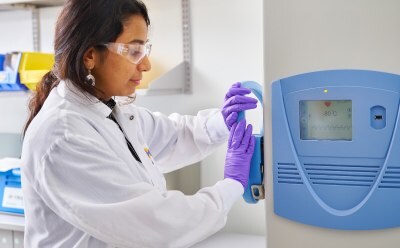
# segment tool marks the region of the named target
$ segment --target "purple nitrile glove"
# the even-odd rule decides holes
[[[244,95],[251,93],[251,90],[246,88],[242,88],[240,82],[233,84],[225,96],[225,100],[221,111],[225,122],[229,130],[230,130],[232,126],[237,120],[238,116],[238,112],[245,111],[243,110],[253,109],[257,107],[258,100]]]
[[[246,120],[242,120],[238,123],[234,123],[230,131],[230,135],[228,143],[228,148],[225,163],[224,178],[230,178],[240,182],[243,186],[245,190],[248,184],[250,168],[250,164],[254,149],[255,145],[255,138],[252,134],[252,126],[253,125],[249,124],[246,129]]]

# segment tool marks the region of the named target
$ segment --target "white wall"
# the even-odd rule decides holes
[[[217,0],[192,0],[193,20],[194,66],[195,92],[203,102],[202,107],[209,107],[204,103],[209,103],[209,106],[220,106],[227,89],[233,82],[244,80],[254,80],[263,83],[262,50],[262,0],[256,0]],[[265,219],[263,202],[253,205],[246,204],[241,200],[235,204],[230,214],[225,231],[265,235]],[[219,151],[202,162],[202,186],[210,185],[223,177],[223,167],[225,156],[225,145]],[[255,125],[260,124],[260,118],[247,118]],[[260,130],[256,125],[255,130]]]
[[[0,29],[2,33],[0,39],[0,53],[4,53],[17,50],[27,50],[29,51],[33,49],[32,33],[31,12],[26,10],[19,10],[17,11],[6,11],[0,12]],[[0,93],[0,116],[2,116],[0,123],[0,132],[6,132],[17,133],[21,132],[23,126],[23,122],[26,118],[27,112],[26,103],[27,95],[23,93]]]
[[[262,0],[191,0],[193,47],[193,95],[138,96],[137,104],[144,106],[152,110],[167,113],[177,112],[187,114],[194,114],[199,110],[212,107],[221,107],[226,90],[236,81],[247,80],[263,81],[262,50]],[[167,176],[170,188],[182,189],[185,193],[192,194],[201,186],[208,186],[223,178],[223,171],[226,149],[224,145],[214,154],[202,162],[200,166],[194,166]],[[0,28],[6,26],[8,30],[19,29],[18,33],[6,39],[0,38],[0,52],[5,52],[13,50],[32,50],[32,35],[30,19],[32,15],[27,11],[0,12]],[[265,219],[264,202],[254,205],[247,205],[241,199],[231,211],[225,231],[265,235]],[[27,116],[26,104],[27,96],[13,93],[0,93],[0,116],[5,116],[0,123],[0,132],[20,132]],[[41,51],[52,52],[53,27],[59,8],[46,8],[40,10],[41,20]],[[259,131],[260,124],[259,115],[261,110],[250,113],[248,118]],[[153,22],[152,32],[154,37],[158,29],[157,22]],[[155,1],[149,1],[149,7]],[[153,10],[149,9],[150,15]],[[155,14],[159,10],[154,10]]]
[[[189,95],[139,97],[138,103],[156,111],[160,111],[165,113],[176,112],[194,114],[199,110],[212,107],[221,107],[226,90],[235,82],[245,80],[254,80],[263,83],[263,75],[262,56],[263,52],[262,43],[262,0],[254,0],[250,1],[242,0],[191,0],[193,55],[193,94]],[[265,235],[265,220],[264,201],[252,206],[240,199],[234,206],[229,216],[224,232],[233,232]],[[208,186],[223,178],[223,169],[226,151],[225,144],[215,153],[203,161],[200,168],[188,168],[189,172],[180,174],[173,180],[185,181],[184,187],[197,188],[186,178],[197,177],[193,172],[201,171],[201,187]],[[262,111],[253,111],[256,113],[250,113],[249,121],[255,125],[255,131],[260,129],[260,120],[257,115]],[[166,102],[170,104],[161,104]]]
[[[27,50],[31,51],[33,48],[33,43],[32,36],[33,38],[32,26],[31,17],[32,19],[31,11],[27,10],[17,10],[13,11],[0,11],[0,28],[1,32],[0,45],[0,53],[3,53],[11,51]]]
[[[399,16],[400,0],[338,0],[332,1],[310,0],[266,0],[264,4],[265,64],[265,71],[267,98],[270,99],[270,83],[277,79],[291,75],[311,71],[342,68],[367,69],[390,72],[400,74],[400,48]],[[398,228],[377,231],[349,232],[329,229],[317,228],[292,222],[274,215],[273,210],[271,139],[266,139],[267,179],[268,198],[266,206],[267,214],[268,248],[290,248],[294,247],[305,248],[351,248],[361,247],[365,248],[380,247],[390,248],[399,247],[400,239],[400,229]],[[266,102],[266,137],[272,137],[270,101]]]

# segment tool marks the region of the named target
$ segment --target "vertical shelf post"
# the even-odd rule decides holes
[[[41,50],[41,46],[40,41],[41,43],[40,36],[40,14],[39,9],[35,6],[31,6],[32,18],[32,24],[33,46],[33,50],[38,52]]]
[[[185,77],[184,88],[183,90],[184,94],[188,94],[192,93],[192,58],[192,54],[191,31],[191,25],[190,4],[190,0],[182,0],[182,13],[183,41],[183,51],[185,71]]]

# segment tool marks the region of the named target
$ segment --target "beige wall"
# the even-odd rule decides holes
[[[400,17],[399,13],[400,1],[396,0],[303,0],[264,0],[264,49],[266,87],[268,100],[270,93],[270,83],[279,78],[304,72],[328,69],[346,68],[377,70],[400,74],[400,27]],[[266,205],[267,214],[268,248],[366,248],[379,247],[392,248],[399,247],[400,241],[400,229],[392,229],[380,231],[369,231],[347,232],[328,229],[322,229],[295,223],[273,215],[273,197],[268,197]],[[272,175],[271,144],[271,140],[267,139],[266,151],[268,191],[267,195],[272,196]],[[271,137],[271,117],[270,100],[266,104],[266,137]]]

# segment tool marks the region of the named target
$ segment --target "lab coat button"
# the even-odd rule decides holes
[[[132,115],[128,118],[131,120],[135,119],[134,118],[134,115]]]

